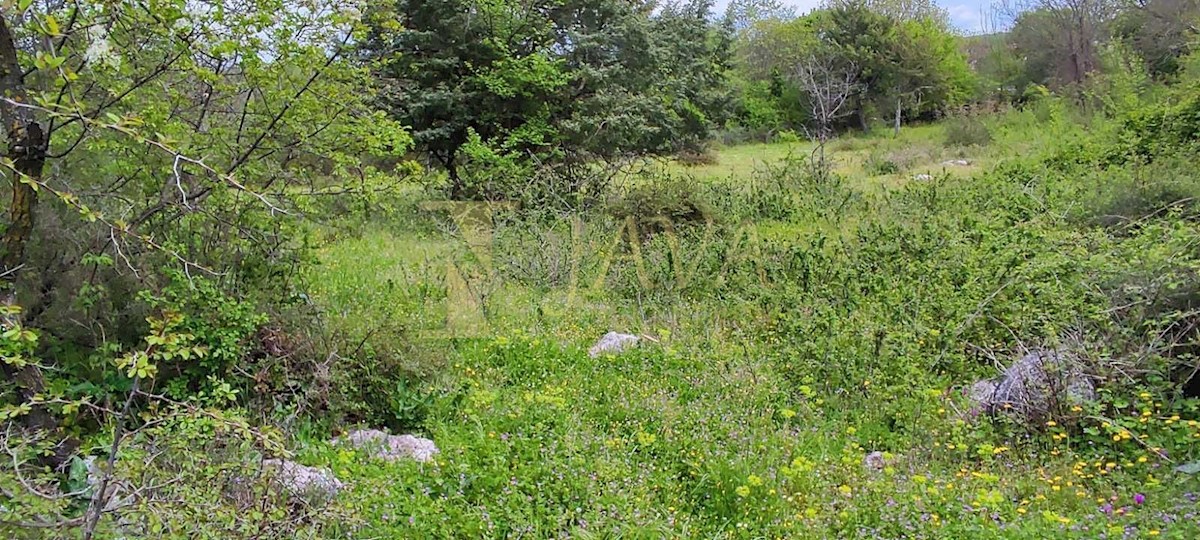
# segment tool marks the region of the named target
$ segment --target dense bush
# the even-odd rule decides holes
[[[988,127],[980,119],[971,117],[959,117],[950,120],[947,124],[945,131],[945,145],[950,146],[984,146],[992,142],[992,136]]]
[[[664,218],[674,227],[684,227],[703,224],[716,219],[712,208],[702,197],[693,180],[683,177],[666,176],[649,179],[644,183],[615,194],[606,202],[605,209],[606,213],[619,222],[632,220],[640,234],[652,235],[665,229]]]

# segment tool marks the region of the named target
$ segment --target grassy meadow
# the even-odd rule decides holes
[[[1075,169],[1054,167],[1051,154],[1084,137],[1084,129],[1050,108],[984,119],[988,139],[965,145],[948,139],[949,122],[840,138],[827,147],[836,174],[815,181],[802,163],[813,147],[805,142],[720,147],[712,165],[654,163],[623,180],[627,198],[637,187],[682,181],[716,218],[623,237],[621,216],[599,210],[547,221],[496,214],[486,257],[468,247],[447,215],[417,210],[412,201],[351,237],[330,233],[311,278],[313,300],[325,308],[333,326],[353,336],[393,331],[426,382],[396,391],[394,428],[430,436],[442,450],[435,463],[386,463],[310,438],[296,441],[300,462],[330,467],[350,488],[339,500],[351,517],[342,525],[361,538],[1192,538],[1200,531],[1197,480],[1172,468],[1200,457],[1200,433],[1194,400],[1164,398],[1114,376],[1113,396],[1138,395],[1137,400],[1107,398],[1034,427],[969,414],[963,392],[975,378],[990,377],[1029,348],[1093,345],[1098,357],[1119,357],[1111,312],[1113,282],[1132,298],[1138,286],[1190,272],[1190,253],[1200,234],[1186,219],[1168,218],[1116,233],[1093,220],[1109,196]],[[642,335],[642,346],[624,355],[589,358],[586,348],[609,329]],[[466,332],[446,327],[453,312],[466,309],[487,322]],[[445,283],[452,262],[476,304],[464,305]],[[1143,178],[1147,171],[1133,166],[1108,170],[1112,177]],[[863,466],[871,452],[882,452],[882,469]]]

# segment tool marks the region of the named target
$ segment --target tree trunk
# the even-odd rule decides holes
[[[866,110],[866,104],[860,99],[857,109],[857,116],[863,133],[868,133],[870,129],[867,117]]]
[[[455,162],[450,159],[445,165],[450,183],[450,200],[462,200],[466,198],[465,186],[460,176]]]
[[[902,100],[899,98],[897,98],[894,121],[894,138],[898,138],[900,134],[901,120],[901,110]]]
[[[6,156],[13,164],[12,170],[6,172],[12,183],[12,197],[8,211],[8,221],[0,245],[0,263],[3,267],[0,276],[0,304],[11,307],[18,306],[17,290],[19,273],[26,260],[26,248],[33,230],[37,199],[35,184],[41,181],[48,147],[47,137],[33,110],[19,105],[28,102],[16,45],[6,18],[0,15],[0,98],[0,119],[7,134]],[[38,365],[31,363],[19,368],[0,361],[5,376],[17,386],[20,399],[27,402],[45,391],[44,379]],[[57,423],[45,407],[35,406],[24,418],[27,428],[44,431],[48,436],[58,430]],[[19,311],[9,310],[0,321],[7,328],[21,326],[22,319]],[[55,458],[65,459],[64,455]]]

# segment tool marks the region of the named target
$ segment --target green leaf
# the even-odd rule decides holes
[[[52,36],[56,36],[60,34],[60,28],[55,18],[51,15],[47,15],[44,20],[45,27],[46,33]]]

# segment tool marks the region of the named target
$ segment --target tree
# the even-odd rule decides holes
[[[751,29],[758,23],[769,20],[780,21],[786,21],[797,17],[796,8],[785,4],[779,0],[730,0],[724,15],[726,23],[736,32],[743,32]]]
[[[867,127],[870,110],[888,111],[898,126],[905,112],[911,117],[927,117],[965,100],[974,81],[965,57],[958,49],[955,36],[949,32],[940,11],[925,3],[926,9],[896,10],[896,16],[874,11],[871,3],[848,1],[831,3],[832,7],[786,22],[770,20],[760,22],[743,34],[737,49],[740,70],[751,80],[770,81],[788,77],[802,64],[811,64],[813,57],[836,59],[844,65],[854,66],[855,94],[851,97],[850,109],[864,131]]]
[[[947,11],[931,0],[825,0],[824,7],[828,9],[846,9],[861,8],[884,15],[898,22],[919,21],[926,21],[935,23],[945,28],[949,28],[949,21]]]
[[[1196,28],[1200,21],[1200,0],[1135,0],[1117,15],[1113,24],[1113,32],[1116,37],[1127,43],[1146,65],[1151,74],[1160,77],[1175,75],[1180,68],[1179,58],[1189,53],[1200,31]]]
[[[852,63],[848,63],[828,52],[811,55],[808,59],[797,64],[792,77],[805,93],[814,128],[809,132],[812,139],[817,142],[818,164],[821,171],[827,170],[824,149],[826,143],[832,135],[835,121],[851,113],[848,103],[859,90],[856,78],[861,71]]]
[[[1030,71],[1041,83],[1054,85],[1075,84],[1082,82],[1100,67],[1099,45],[1109,38],[1110,24],[1117,11],[1117,4],[1112,0],[1010,0],[1000,4],[998,9],[1012,20],[1011,42],[1021,56],[1028,58]]]
[[[382,61],[378,73],[388,89],[382,102],[402,124],[411,126],[418,148],[448,173],[451,198],[502,196],[479,188],[463,174],[464,163],[479,162],[553,166],[568,177],[581,174],[598,162],[619,161],[629,156],[666,153],[697,146],[725,108],[722,88],[729,50],[728,33],[708,20],[712,0],[693,0],[659,6],[620,0],[400,0],[372,15],[373,32],[361,49],[363,58]],[[580,183],[567,178],[565,191],[579,191]],[[492,177],[484,166],[478,176]],[[463,155],[469,143],[472,155]]]
[[[277,3],[255,1],[209,8],[184,0],[155,1],[7,3],[0,21],[0,118],[7,128],[6,158],[1,165],[11,197],[3,227],[3,323],[6,339],[16,336],[28,343],[17,350],[4,349],[4,406],[10,406],[8,389],[32,413],[24,417],[29,427],[57,434],[50,401],[65,400],[153,399],[135,381],[150,374],[132,375],[114,365],[113,358],[138,347],[149,330],[146,319],[157,310],[179,311],[188,323],[203,326],[208,308],[156,300],[173,281],[221,283],[207,298],[213,309],[226,299],[287,297],[304,244],[295,241],[296,221],[314,192],[350,193],[382,187],[392,176],[361,162],[364,156],[396,156],[410,143],[402,129],[366,105],[372,94],[361,71],[343,57],[358,25],[354,11],[342,2]],[[233,353],[218,362],[178,362],[162,372],[155,382],[191,390],[231,375]],[[184,371],[191,366],[214,378],[190,379]],[[86,395],[63,395],[64,388],[86,388]],[[60,445],[59,461],[71,449]]]
[[[957,38],[947,31],[945,26],[933,19],[914,19],[900,22],[897,32],[896,51],[898,60],[889,82],[889,86],[882,89],[881,99],[894,105],[894,131],[899,134],[902,117],[905,112],[911,117],[927,117],[947,107],[958,105],[966,101],[975,82],[965,56],[959,48]]]
[[[468,187],[460,175],[461,150],[472,134],[519,152],[550,144],[547,122],[560,97],[556,92],[568,83],[562,59],[551,56],[556,37],[545,5],[467,0],[401,0],[370,13],[373,30],[360,49],[367,60],[380,60],[378,73],[386,87],[381,102],[402,123],[411,127],[415,143],[449,174],[452,197],[463,198]]]
[[[902,60],[900,56],[900,38],[897,22],[888,16],[869,10],[864,5],[851,4],[833,8],[821,13],[819,25],[821,38],[832,46],[845,63],[856,67],[857,94],[854,98],[854,111],[863,132],[869,130],[868,109],[889,89],[893,87],[901,76],[899,69]]]

